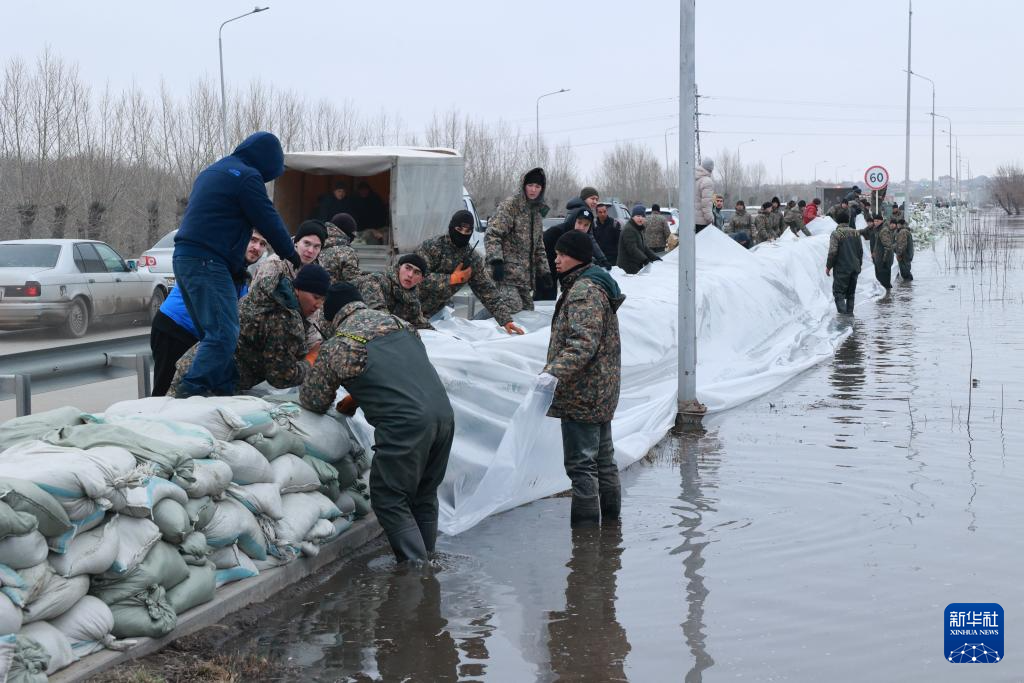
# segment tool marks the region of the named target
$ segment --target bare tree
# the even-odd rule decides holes
[[[1009,215],[1020,215],[1024,204],[1024,169],[1019,163],[1011,163],[998,166],[995,174],[991,179],[989,185],[989,192],[992,199],[998,205]]]
[[[634,202],[649,202],[658,188],[663,186],[664,172],[651,149],[647,146],[632,142],[618,143],[613,150],[605,154],[601,167],[600,183],[605,196],[618,198],[628,204]]]

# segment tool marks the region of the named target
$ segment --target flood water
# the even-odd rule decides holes
[[[224,643],[228,651],[255,652],[304,666],[300,680],[651,681],[1000,681],[1024,679],[1024,590],[1019,573],[1024,555],[1024,461],[1020,450],[1024,394],[1024,250],[1005,244],[984,257],[986,264],[958,270],[947,239],[934,248],[917,247],[912,284],[898,281],[887,301],[860,302],[851,333],[832,359],[744,406],[705,418],[702,431],[670,435],[643,461],[625,471],[622,525],[572,533],[568,525],[569,499],[554,497],[491,518],[458,537],[441,539],[440,569],[430,576],[396,570],[385,547],[364,553],[308,595],[281,595],[281,607],[257,627]],[[969,667],[944,661],[944,607],[952,602],[998,602],[1006,611],[1005,659],[996,665]]]

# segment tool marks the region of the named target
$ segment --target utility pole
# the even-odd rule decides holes
[[[911,76],[912,72],[911,61],[912,15],[912,0],[908,0],[908,54],[907,69],[906,108],[905,158],[905,180],[906,194],[905,200],[909,207],[910,197],[910,118],[911,96]]]
[[[678,372],[677,401],[678,418],[698,421],[707,408],[696,400],[696,316],[695,293],[695,230],[694,181],[695,159],[698,126],[695,75],[695,0],[680,0],[680,55],[679,168],[679,195],[680,223],[679,227],[677,351]]]

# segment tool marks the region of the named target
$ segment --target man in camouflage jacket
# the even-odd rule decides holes
[[[863,250],[861,238],[859,232],[848,225],[849,214],[844,210],[837,213],[838,226],[831,234],[825,271],[827,276],[833,275],[833,293],[837,309],[840,314],[853,314],[857,281],[862,266]]]
[[[484,267],[483,260],[470,243],[474,220],[472,214],[466,210],[459,210],[452,216],[447,233],[425,240],[415,252],[425,261],[428,273],[417,287],[422,316],[428,319],[443,309],[464,284],[468,284],[476,297],[478,297],[499,324],[509,332],[521,334],[522,330],[514,324],[503,299]]]
[[[349,395],[336,406],[339,412],[351,415],[360,407],[368,423],[374,427],[374,450],[370,478],[371,505],[399,561],[410,560],[426,561],[434,549],[437,534],[438,506],[436,491],[444,477],[454,434],[454,417],[447,393],[415,329],[392,314],[365,308],[357,288],[349,283],[335,283],[330,289],[323,309],[335,332],[322,346],[320,354],[301,389],[299,399],[303,408],[324,414],[334,403],[338,387],[344,387]]]
[[[894,235],[894,243],[893,248],[899,267],[900,275],[903,280],[908,281],[913,280],[913,276],[911,270],[911,265],[914,253],[912,234],[908,225],[904,219],[901,218],[897,220],[896,229]]]
[[[538,380],[538,387],[555,387],[548,416],[561,419],[565,469],[572,482],[571,522],[574,526],[618,517],[621,505],[618,471],[614,458],[611,424],[619,399],[621,367],[621,348],[617,311],[625,299],[613,278],[604,270],[591,264],[593,255],[591,241],[582,232],[570,231],[561,237],[556,245],[556,268],[563,289],[554,311],[546,364]]]
[[[234,357],[239,376],[236,389],[243,392],[264,381],[276,388],[286,388],[301,385],[317,353],[316,349],[308,353],[306,347],[306,329],[309,325],[306,319],[322,306],[330,282],[327,272],[313,263],[303,267],[294,279],[282,274],[260,278],[239,304],[240,334]],[[176,396],[179,383],[191,366],[197,347],[193,346],[178,362],[169,393]]]
[[[397,264],[388,268],[385,272],[367,273],[360,277],[356,284],[367,307],[376,310],[393,313],[419,329],[433,329],[423,314],[418,293],[418,286],[428,271],[425,261],[419,255],[407,254],[400,258]],[[329,322],[325,327],[331,327]]]
[[[791,200],[787,203],[787,207],[783,215],[784,223],[796,236],[801,232],[807,236],[811,236],[810,232],[806,227],[803,220],[802,211],[797,205],[795,201]]]
[[[772,240],[781,236],[785,230],[783,212],[780,205],[773,200],[771,204],[771,208],[768,214],[768,227]]]
[[[668,238],[671,233],[667,221],[658,204],[652,204],[650,212],[645,218],[644,225],[644,235],[648,247],[657,254],[663,254],[666,248]]]
[[[736,202],[735,211],[727,227],[729,233],[734,234],[740,232],[745,232],[751,237],[753,226],[753,221],[751,216],[746,210],[745,202],[741,200]]]
[[[753,230],[751,236],[752,243],[754,245],[773,240],[770,222],[770,203],[765,202],[761,207],[760,211],[755,217],[753,223]]]
[[[891,273],[893,261],[893,231],[895,227],[895,222],[888,226],[884,225],[884,218],[879,214],[875,214],[871,223],[865,228],[858,231],[868,243],[877,281],[885,288],[888,293],[891,288]]]
[[[352,238],[357,230],[357,226],[353,218],[348,213],[341,213],[334,216],[331,222],[325,223],[327,231],[327,238],[319,258],[319,262],[327,271],[331,277],[332,282],[355,282],[361,275],[358,252],[350,246]]]
[[[494,216],[490,219],[485,237],[486,264],[492,269],[492,276],[504,299],[510,316],[522,310],[533,310],[533,291],[538,283],[549,288],[554,286],[547,260],[543,240],[543,217],[549,208],[543,202],[546,177],[543,169],[538,167],[531,170],[524,175],[519,193],[504,200],[497,208]]]

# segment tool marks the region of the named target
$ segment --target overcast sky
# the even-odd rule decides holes
[[[454,108],[492,122],[503,116],[532,133],[536,96],[563,87],[572,91],[544,99],[541,105],[541,129],[549,140],[569,140],[578,154],[582,181],[593,178],[601,156],[619,140],[639,140],[664,159],[665,129],[677,123],[679,80],[679,4],[670,0],[423,1],[269,0],[270,10],[230,24],[225,30],[225,69],[229,86],[258,78],[308,98],[351,99],[362,113],[399,113],[409,131],[422,131],[433,112]],[[903,179],[907,27],[906,2],[884,0],[848,2],[697,1],[696,67],[703,119],[702,151],[709,156],[753,138],[741,148],[745,160],[763,160],[772,179],[780,173],[780,156],[785,153],[785,178],[810,180],[816,161],[820,179],[845,179],[860,178],[868,165],[881,162],[897,180]],[[218,78],[217,31],[220,22],[252,8],[252,3],[233,0],[180,0],[172,2],[48,0],[7,6],[0,57],[35,59],[47,45],[63,58],[77,63],[86,82],[120,88],[134,81],[155,94],[161,77],[178,93],[199,77]],[[990,174],[999,163],[1024,158],[1024,97],[1019,81],[1022,4],[994,1],[919,0],[914,7],[913,69],[937,81],[937,112],[950,116],[974,175]],[[911,177],[930,176],[930,85],[914,78],[912,101]],[[948,173],[946,122],[937,119],[936,176]],[[669,136],[669,155],[674,160],[678,141]]]

